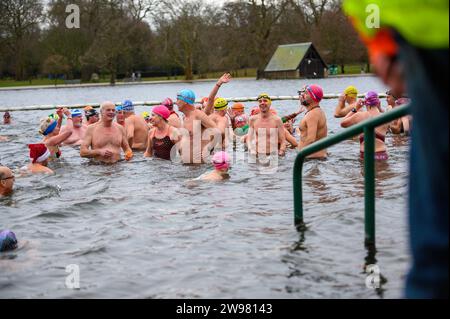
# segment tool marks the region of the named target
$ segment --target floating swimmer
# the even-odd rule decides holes
[[[13,250],[17,248],[18,244],[18,242],[16,236],[12,231],[8,230],[4,230],[0,232],[0,252],[4,252]]]
[[[4,113],[3,118],[3,124],[8,125],[6,124],[11,124],[11,116],[9,112],[8,111]]]
[[[220,152],[215,153],[213,157],[212,158],[212,162],[214,166],[215,170],[209,173],[208,173],[201,177],[202,180],[213,181],[219,181],[224,180],[229,178],[229,174],[228,173],[230,166],[230,160],[229,156],[226,152],[222,151],[218,151]]]

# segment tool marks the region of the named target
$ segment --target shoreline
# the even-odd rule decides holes
[[[129,82],[117,82],[114,86],[109,83],[96,83],[74,84],[45,85],[26,86],[8,87],[0,87],[0,91],[19,91],[26,90],[49,89],[57,89],[78,88],[101,87],[133,86],[143,85],[162,84],[169,84],[184,83],[189,84],[198,83],[213,82],[218,80],[216,79],[200,79],[196,80],[189,81],[183,80],[169,80],[151,81]],[[372,73],[368,73],[366,74],[345,74],[329,76],[322,79],[338,78],[355,77],[371,77],[376,75]],[[245,78],[235,78],[235,80],[254,80],[257,78],[250,77],[252,78],[247,77]],[[297,80],[295,79],[285,79],[286,80]],[[282,79],[273,80],[273,81],[282,80]],[[302,78],[297,79],[302,81]]]

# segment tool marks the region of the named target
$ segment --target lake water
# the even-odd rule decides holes
[[[296,152],[292,149],[279,162],[276,174],[262,174],[259,165],[248,163],[242,145],[237,146],[230,180],[220,183],[200,183],[191,180],[211,169],[211,165],[189,166],[145,158],[138,152],[132,162],[121,162],[111,166],[95,165],[79,157],[79,150],[63,147],[63,160],[50,166],[57,172],[54,176],[30,176],[16,179],[15,192],[11,197],[0,199],[0,229],[12,229],[21,243],[17,251],[0,254],[0,298],[401,298],[410,259],[408,250],[406,205],[409,143],[408,138],[387,136],[387,143],[390,160],[377,167],[376,191],[377,251],[375,256],[364,248],[364,189],[363,166],[359,159],[359,143],[355,140],[349,140],[329,149],[330,157],[325,161],[308,161],[304,168],[304,213],[308,231],[298,233],[293,224],[293,204],[292,173]],[[91,103],[109,100],[116,102],[131,98],[136,101],[161,100],[184,88],[192,88],[199,96],[208,96],[212,83],[162,84],[113,87],[48,89],[0,92],[0,106],[16,107],[30,105]],[[9,126],[0,125],[0,135],[7,136],[10,141],[0,143],[0,163],[13,168],[21,167],[29,161],[26,144],[39,142],[38,123],[49,111],[23,112],[12,112],[14,124]],[[222,87],[220,95],[226,97],[256,96],[263,91],[273,95],[294,95],[306,81],[270,81],[236,80]],[[385,87],[374,77],[317,80],[327,93],[338,93],[351,83],[364,92],[371,90],[385,92]],[[384,279],[380,289],[367,289],[364,265],[376,263]],[[332,116],[336,100],[326,100],[321,104],[328,117],[330,134],[340,131],[339,121]],[[80,289],[68,289],[66,285],[67,265],[78,265],[80,273]],[[290,114],[298,109],[298,101],[273,102],[280,115]],[[245,103],[248,111],[255,103]],[[137,112],[149,109],[138,106]]]

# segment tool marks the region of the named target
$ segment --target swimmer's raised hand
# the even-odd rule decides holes
[[[58,107],[56,111],[56,113],[60,118],[63,117],[63,109],[62,107]]]
[[[66,117],[71,117],[71,113],[69,109],[67,108],[63,108],[63,112],[65,116],[66,114]]]
[[[232,77],[231,78],[231,74],[227,73],[226,73],[218,80],[217,85],[220,86],[225,83],[229,83]]]

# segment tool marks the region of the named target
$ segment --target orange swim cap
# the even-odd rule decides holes
[[[245,107],[244,106],[242,103],[234,103],[232,107],[233,110],[244,110]]]

